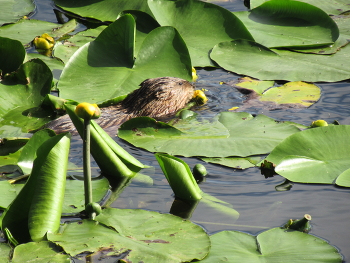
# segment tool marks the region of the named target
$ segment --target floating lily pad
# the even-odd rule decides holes
[[[255,167],[256,165],[261,159],[260,157],[249,157],[245,158],[239,157],[227,157],[225,158],[200,158],[205,162],[217,164],[233,168],[238,169],[244,169],[252,167]]]
[[[314,47],[333,44],[339,38],[339,30],[336,24],[325,12],[318,8],[309,4],[298,1],[284,0],[286,1],[270,0],[250,11],[239,12],[235,13],[243,22],[254,37],[255,41],[267,47],[301,47],[305,46],[310,47]]]
[[[25,55],[25,50],[23,46],[19,41],[8,38],[2,37],[0,37],[0,58],[1,56],[0,65],[0,74],[4,74],[12,72],[18,69],[23,62]]]
[[[239,40],[228,42],[223,42],[215,46],[211,53],[211,58],[215,61],[222,67],[227,70],[240,74],[247,75],[262,80],[279,80],[315,82],[319,81],[332,82],[344,80],[350,78],[350,45],[347,45],[339,51],[332,55],[327,56],[323,56],[312,54],[306,54],[284,50],[270,49],[262,45],[249,41]]]
[[[147,35],[135,60],[134,57],[134,47],[135,23],[134,18],[130,15],[124,15],[107,28],[92,42],[86,44],[77,51],[67,64],[62,73],[58,86],[61,97],[78,101],[99,102],[119,96],[124,95],[138,88],[139,84],[146,79],[155,77],[170,76],[182,78],[191,81],[192,77],[192,68],[190,58],[185,44],[181,37],[175,29],[171,27],[163,27],[157,28]]]
[[[316,6],[321,9],[325,11],[327,14],[332,15],[338,15],[346,11],[350,10],[349,2],[346,0],[300,0],[300,2],[304,2]],[[269,0],[250,0],[250,8],[254,8],[268,1]]]
[[[5,243],[0,243],[0,261],[3,262],[9,262],[10,253],[12,249],[9,244]]]
[[[330,184],[335,183],[342,186],[350,187],[350,175],[348,171],[349,167],[348,161],[350,157],[348,146],[350,143],[350,126],[346,125],[336,125],[334,126],[320,127],[302,131],[298,134],[294,134],[287,138],[276,147],[266,159],[276,165],[275,171],[282,176],[293,182],[310,183],[317,183]],[[338,175],[341,175],[338,180]]]
[[[148,3],[153,14],[157,21],[163,26],[172,26],[176,28],[184,39],[189,49],[193,65],[197,67],[214,66],[208,55],[213,46],[217,43],[234,39],[244,39],[253,40],[253,38],[245,26],[234,14],[223,8],[213,4],[192,0],[186,1],[150,0]]]
[[[52,82],[52,73],[45,63],[38,59],[34,59],[23,64],[17,72],[2,80],[0,84],[1,91],[0,102],[0,114],[1,118],[0,125],[0,133],[2,137],[18,136],[31,130],[37,129],[50,120],[49,116],[52,114],[52,110],[43,110],[40,106],[46,94],[50,93]],[[10,130],[6,129],[11,126]]]
[[[268,81],[261,81],[252,79],[248,77],[245,77],[228,83],[243,93],[248,95],[243,107],[257,106],[260,101],[259,108],[268,108],[269,110],[285,108],[300,108],[309,107],[318,101],[321,95],[321,90],[316,85],[299,81],[286,83],[282,86],[277,86],[273,87],[274,82]],[[242,107],[240,107],[241,111]]]
[[[76,14],[83,17],[91,18],[103,21],[115,21],[120,13],[125,10],[139,10],[151,14],[146,0],[135,0],[131,1],[127,0],[103,0],[99,1],[91,0],[79,0],[73,2],[69,0],[54,0],[54,3],[61,8],[65,10]]]
[[[71,261],[69,255],[63,254],[60,248],[53,243],[45,241],[40,242],[29,242],[15,247],[12,260],[11,262],[16,263],[28,262],[39,263],[53,262],[58,263],[70,263]]]
[[[210,246],[209,238],[203,229],[191,222],[178,217],[167,214],[162,214],[155,212],[136,209],[117,209],[111,208],[105,210],[96,218],[100,223],[93,221],[85,220],[65,225],[62,232],[57,234],[48,233],[48,239],[59,245],[70,255],[75,255],[86,251],[91,252],[97,251],[106,248],[110,249],[116,255],[120,256],[125,252],[125,260],[134,262],[187,262],[196,259],[203,259],[208,253]]]
[[[337,249],[329,244],[324,240],[312,235],[296,231],[288,231],[282,228],[274,228],[263,232],[256,236],[257,237],[242,232],[234,231],[223,231],[210,236],[212,244],[209,256],[200,262],[244,262],[255,263],[264,262],[275,263],[279,262],[292,263],[304,263],[307,258],[307,262],[321,263],[324,262],[342,262],[342,257]]]
[[[211,121],[205,121],[199,122],[195,119],[186,121],[181,121],[173,126],[163,123],[147,117],[134,118],[124,123],[119,130],[119,137],[138,147],[140,147],[152,152],[165,152],[172,155],[193,156],[219,157],[238,156],[242,157],[267,153],[271,151],[280,141],[292,134],[300,130],[288,124],[278,123],[274,120],[264,115],[259,115],[254,117],[248,113],[242,112],[222,112],[218,117]]]
[[[1,10],[0,25],[1,25],[5,23],[9,23],[14,22],[18,20],[22,17],[29,14],[34,11],[35,7],[35,6],[32,0],[21,0],[15,1],[1,0],[0,2]]]
[[[51,35],[52,30],[59,27],[59,25],[54,23],[44,21],[36,20],[22,19],[17,22],[0,27],[0,36],[18,40],[24,45],[30,43],[35,37],[44,33]]]
[[[84,187],[84,182],[79,180],[67,180],[66,183],[65,194],[62,211],[63,214],[75,213],[76,214],[84,210],[85,210]],[[109,189],[109,183],[107,179],[103,177],[104,178],[92,180],[91,184],[93,193],[93,202],[100,202],[107,193]]]

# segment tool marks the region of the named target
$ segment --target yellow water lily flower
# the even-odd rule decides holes
[[[196,70],[193,66],[192,69],[192,81],[195,82],[198,78],[196,71]]]
[[[205,94],[202,90],[195,90],[194,93],[193,97],[195,101],[199,104],[205,104],[208,100],[208,99]]]
[[[95,104],[92,104],[85,102],[78,104],[75,110],[75,112],[77,115],[79,117],[83,119],[96,119],[100,116],[101,112],[99,107]]]
[[[54,45],[54,40],[49,34],[45,33],[40,36],[36,37],[33,41],[34,44],[37,49],[42,49],[46,50],[52,48]]]

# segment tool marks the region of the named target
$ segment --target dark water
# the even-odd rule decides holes
[[[265,179],[257,168],[251,168],[243,171],[205,163],[195,158],[183,158],[192,167],[197,163],[204,163],[209,173],[206,182],[199,185],[203,191],[231,204],[240,214],[239,220],[235,221],[200,203],[194,213],[191,219],[205,228],[210,234],[223,230],[237,230],[249,233],[256,234],[266,229],[283,225],[289,218],[301,218],[306,212],[312,216],[312,234],[322,237],[340,250],[345,260],[350,261],[350,246],[348,241],[350,234],[350,214],[349,189],[337,187],[332,185],[310,184],[294,184],[290,191],[280,192],[275,191],[275,186],[283,182],[284,178],[277,176]],[[116,140],[132,154],[142,162],[154,168],[143,171],[153,179],[153,185],[136,181],[131,183],[112,206],[120,208],[141,208],[168,213],[174,198],[172,191],[164,177],[153,154],[136,148],[117,138]],[[342,82],[340,83],[324,83],[317,84],[322,90],[322,96],[319,102],[307,109],[299,110],[282,110],[268,111],[257,108],[249,108],[248,111],[253,114],[264,114],[278,120],[298,122],[307,125],[317,119],[323,119],[329,122],[337,119],[342,124],[350,124],[350,93],[350,82]],[[220,85],[220,81],[229,81],[240,77],[220,69],[209,71],[202,69],[197,71],[199,76],[197,88],[204,88],[208,90],[209,103],[197,111],[200,115],[209,117],[233,107],[242,105],[244,98],[240,93],[225,85]],[[51,1],[36,1],[37,9],[32,18],[53,22],[58,22],[53,10],[54,6]],[[241,0],[214,2],[232,11],[246,10]],[[81,143],[78,139],[73,141],[73,150],[70,157],[77,165],[81,165]],[[80,31],[85,27],[81,24]],[[99,173],[97,168],[95,174]]]

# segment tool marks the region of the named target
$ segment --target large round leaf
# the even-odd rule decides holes
[[[213,4],[192,0],[185,1],[181,0],[174,1],[166,0],[149,0],[148,2],[151,10],[157,21],[163,26],[172,26],[176,28],[184,39],[189,49],[193,65],[199,67],[214,66],[208,55],[213,46],[217,43],[234,39],[244,39],[253,40],[251,35],[244,25],[234,14],[223,8]]]
[[[350,126],[346,125],[338,125],[309,129],[293,135],[287,138],[276,147],[266,159],[276,165],[276,172],[291,181],[307,183],[324,183],[331,184],[335,182],[335,179],[349,168],[349,162],[350,154],[348,146],[350,143]],[[350,187],[349,183],[345,181],[339,185]],[[349,178],[349,173],[347,173],[345,178]]]
[[[167,76],[179,77],[191,81],[191,63],[187,48],[181,37],[175,29],[170,27],[161,27],[156,29],[149,33],[143,42],[139,52],[134,61],[134,45],[135,23],[134,18],[130,15],[124,15],[103,31],[95,41],[86,44],[77,51],[67,64],[62,73],[58,86],[60,90],[60,96],[78,101],[100,102],[104,100],[127,94],[138,87],[141,82],[148,78]]]
[[[275,0],[271,0],[248,12],[239,12],[235,13],[243,22],[254,37],[255,41],[268,47],[301,47],[306,46],[313,47],[331,44],[337,40],[339,36],[339,31],[335,22],[323,11],[316,7],[303,2],[288,0],[283,1]]]
[[[329,262],[342,262],[342,258],[337,249],[318,237],[297,231],[287,231],[282,228],[273,228],[262,233],[255,237],[245,233],[236,231],[223,231],[210,236],[212,243],[211,251],[208,257],[200,262],[240,262],[259,263],[263,262],[276,263],[282,262],[287,263],[297,263],[312,262],[316,263]]]
[[[284,50],[270,49],[264,46],[254,42],[243,40],[236,40],[229,42],[223,42],[215,46],[211,53],[211,58],[215,61],[222,67],[227,70],[240,74],[251,76],[263,80],[278,80],[301,81],[307,81],[312,82],[323,81],[330,82],[339,81],[350,78],[350,45],[346,46],[336,53],[328,56],[323,56],[312,54],[306,54]]]
[[[23,62],[25,55],[25,50],[23,46],[19,41],[8,38],[2,37],[0,37],[0,74],[2,73],[4,76],[7,72],[8,73],[12,72],[18,69],[19,67]]]
[[[134,118],[124,123],[119,130],[118,135],[123,139],[134,145],[148,150],[152,152],[165,152],[172,155],[193,156],[219,157],[236,156],[247,156],[268,153],[280,142],[285,138],[294,133],[299,131],[296,127],[282,123],[278,123],[274,120],[264,115],[260,115],[254,117],[248,113],[242,112],[222,112],[218,117],[212,121],[208,121],[198,122],[197,120],[178,122],[174,127],[154,120],[147,117]]]
[[[48,234],[48,238],[63,248],[69,255],[75,255],[86,251],[93,252],[104,248],[108,248],[116,255],[121,255],[125,252],[125,259],[132,262],[186,262],[196,259],[201,259],[205,257],[209,250],[210,244],[209,238],[203,229],[191,222],[178,217],[167,214],[161,214],[156,212],[134,209],[106,209],[96,218],[100,223],[93,221],[86,220],[75,223],[71,223],[66,225],[63,233],[55,234]]]
[[[19,1],[0,0],[1,12],[0,21],[0,25],[4,24],[5,23],[15,22],[16,21],[25,15],[27,15],[33,11],[34,11],[35,7],[35,6],[32,0],[17,0]]]
[[[21,65],[19,70],[3,80],[0,84],[1,91],[0,100],[0,114],[1,118],[0,125],[0,132],[3,137],[17,136],[21,134],[40,127],[48,121],[52,111],[48,110],[43,110],[40,106],[46,94],[50,93],[52,81],[52,73],[45,63],[38,59],[34,59]],[[8,126],[11,129],[8,131]]]
[[[30,242],[16,246],[14,250],[13,255],[11,262],[16,263],[30,262],[35,263],[45,263],[49,262],[62,263],[70,263],[71,261],[69,256],[64,254],[60,252],[60,248],[54,244],[50,242],[42,241],[44,242]]]
[[[17,72],[6,78],[0,83],[1,92],[0,101],[0,114],[1,118],[0,125],[0,132],[3,137],[15,136],[21,134],[21,132],[27,132],[38,128],[50,120],[49,116],[52,114],[52,110],[43,110],[40,106],[46,94],[50,93],[52,81],[52,74],[50,69],[39,59],[34,59],[23,64]],[[8,131],[8,126],[11,129]]]
[[[113,21],[117,19],[120,12],[127,10],[138,10],[146,12],[151,13],[148,7],[146,0],[102,0],[98,1],[94,0],[80,0],[76,1],[64,0],[54,0],[54,3],[63,9],[76,14],[83,17],[93,18],[98,20],[105,21]]]
[[[54,29],[60,25],[53,23],[44,21],[36,20],[32,20],[22,19],[16,23],[10,24],[0,27],[0,36],[15,39],[19,41],[24,45],[32,41],[35,37],[44,33],[50,33]]]
[[[338,15],[346,11],[350,10],[349,4],[348,0],[300,0],[298,1],[308,3],[315,6],[325,11],[327,14],[332,15]],[[250,0],[250,8],[254,8],[269,0]]]

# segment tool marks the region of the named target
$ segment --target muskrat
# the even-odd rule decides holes
[[[194,93],[194,86],[189,82],[180,78],[170,77],[161,77],[159,78],[147,79],[140,84],[140,88],[131,93],[122,101],[115,105],[109,106],[101,109],[101,116],[95,120],[102,128],[106,129],[110,132],[114,132],[114,127],[117,127],[124,122],[135,117],[146,116],[154,118],[158,118],[172,114],[183,108],[193,97]],[[75,128],[68,115],[67,114],[52,121],[44,126],[44,128],[48,128],[53,130],[57,133],[67,132],[71,132],[75,133]]]

